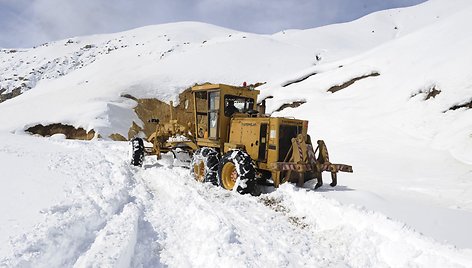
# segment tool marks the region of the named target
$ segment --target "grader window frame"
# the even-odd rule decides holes
[[[298,125],[282,124],[281,123],[279,130],[278,138],[279,150],[278,157],[278,161],[283,162],[289,151],[292,144],[291,139],[292,137],[296,137],[298,134],[302,134],[303,130],[303,127]]]
[[[194,103],[196,115],[195,121],[197,133],[198,138],[204,138],[206,133],[208,132],[208,93],[206,92],[195,92],[194,98],[195,104]]]
[[[224,97],[224,107],[225,111],[224,112],[225,116],[229,117],[233,114],[232,113],[228,113],[227,109],[229,106],[229,102],[233,102],[234,107],[239,111],[236,112],[241,113],[243,113],[249,110],[252,110],[254,107],[255,100],[252,98],[233,95],[229,94],[225,94]]]
[[[195,92],[195,109],[197,136],[199,138],[214,140],[218,140],[220,135],[219,130],[219,115],[221,103],[220,94],[220,90],[211,90],[209,91]]]
[[[209,91],[208,94],[208,123],[209,139],[213,139],[215,140],[219,138],[219,121],[220,99],[220,92],[219,90],[217,91]]]

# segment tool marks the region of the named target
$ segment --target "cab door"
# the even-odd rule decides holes
[[[268,123],[263,123],[260,125],[259,146],[258,157],[258,161],[262,162],[266,162],[267,160],[267,153],[268,133]]]

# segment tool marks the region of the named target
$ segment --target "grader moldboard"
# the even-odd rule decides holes
[[[180,151],[188,152],[191,156],[190,171],[196,180],[202,182],[209,182],[229,190],[235,190],[242,194],[249,193],[255,195],[259,194],[258,185],[271,185],[276,188],[283,182],[295,182],[300,188],[308,180],[317,179],[316,189],[323,185],[322,172],[327,171],[331,173],[332,181],[330,185],[334,187],[337,183],[337,172],[352,172],[352,167],[348,165],[331,163],[325,143],[319,139],[315,150],[307,133],[308,121],[286,118],[265,116],[265,101],[260,105],[255,105],[259,91],[247,86],[239,87],[220,84],[205,84],[192,87],[193,107],[193,121],[180,124],[173,117],[173,106],[171,102],[171,121],[163,124],[157,119],[150,118],[148,122],[156,123],[156,131],[146,139],[154,146],[145,148],[142,138],[131,139],[132,151],[131,165],[142,166],[144,155],[156,155],[159,160],[162,153]]]

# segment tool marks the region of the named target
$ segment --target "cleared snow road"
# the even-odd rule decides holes
[[[30,203],[30,210],[42,209],[42,215],[28,219],[31,224],[24,224],[28,231],[14,234],[10,246],[2,245],[0,266],[11,267],[206,267],[212,266],[229,267],[466,267],[472,267],[472,250],[459,250],[447,245],[440,244],[411,230],[404,224],[389,219],[381,214],[352,205],[343,205],[310,189],[299,189],[287,184],[275,192],[258,197],[244,196],[205,184],[200,184],[190,179],[187,168],[172,167],[172,159],[168,157],[158,161],[148,157],[142,169],[128,166],[127,161],[127,143],[95,141],[85,142],[7,135],[1,135],[6,145],[0,147],[0,161],[10,163],[9,174],[23,183],[23,192],[43,191],[42,186],[50,189],[50,195],[42,196],[47,202],[39,204]],[[29,176],[18,168],[23,164],[18,156],[20,152],[30,157],[29,168],[37,170],[35,180],[44,180],[45,184],[32,184]],[[20,198],[9,207],[10,219],[14,209],[28,201]],[[61,187],[49,187],[47,183],[54,179],[61,182]],[[1,242],[8,240],[2,232]],[[48,154],[34,154],[42,150]],[[23,217],[17,214],[18,222]],[[2,224],[9,222],[2,218]],[[65,191],[61,198],[60,191]]]

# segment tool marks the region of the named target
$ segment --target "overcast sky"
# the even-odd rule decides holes
[[[389,8],[409,6],[423,2],[426,0],[0,0],[0,47],[30,47],[49,41],[82,35],[117,32],[147,25],[181,21],[200,21],[238,30],[257,33],[273,33],[287,29],[306,29],[334,23],[350,21],[375,11]]]

